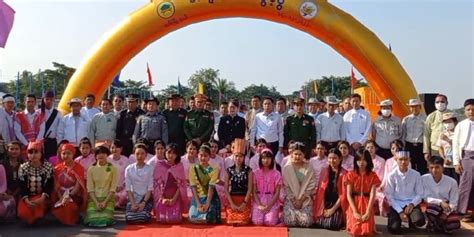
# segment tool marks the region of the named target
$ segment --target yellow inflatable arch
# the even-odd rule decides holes
[[[325,0],[153,0],[148,4],[131,14],[109,35],[98,46],[84,61],[72,77],[60,102],[59,108],[63,112],[70,111],[66,103],[73,97],[82,97],[89,93],[93,93],[98,97],[102,96],[117,73],[136,55],[150,44],[167,34],[191,24],[214,19],[236,17],[263,19],[288,25],[311,35],[329,45],[352,63],[366,79],[380,98],[391,98],[394,102],[394,112],[400,116],[409,113],[406,104],[410,98],[417,98],[417,93],[413,83],[397,59],[378,38],[376,35],[350,15]],[[314,55],[304,55],[309,61]]]

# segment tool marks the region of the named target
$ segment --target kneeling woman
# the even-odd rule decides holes
[[[209,165],[210,153],[210,147],[203,145],[199,150],[198,159],[199,157],[199,164],[192,165],[189,169],[189,179],[191,188],[193,195],[191,206],[189,212],[189,220],[194,223],[202,223],[217,224],[221,223],[221,203],[218,195],[216,192],[215,186],[218,182],[219,168]]]
[[[341,167],[342,163],[342,155],[340,151],[334,148],[329,150],[328,159],[329,167],[323,170],[320,177],[319,182],[314,201],[314,209],[313,213],[316,226],[319,228],[334,230],[341,230],[344,224],[345,211],[348,207],[347,198],[344,192],[343,183],[343,178],[347,171]]]
[[[54,205],[52,212],[55,217],[62,223],[66,225],[72,225],[76,224],[82,211],[87,198],[87,193],[85,185],[85,172],[83,167],[78,163],[74,162],[74,156],[76,152],[76,148],[72,144],[66,143],[61,146],[60,155],[62,160],[59,164],[55,166],[54,172],[55,180],[55,195],[53,195]]]
[[[128,195],[128,202],[126,206],[126,213],[125,217],[127,222],[132,224],[149,222],[152,216],[151,213],[153,206],[152,194],[153,188],[153,167],[145,163],[146,155],[147,157],[147,148],[145,144],[137,143],[134,148],[134,152],[136,159],[136,163],[129,165],[125,170],[125,189]]]
[[[225,192],[229,205],[226,209],[227,224],[245,225],[250,223],[251,205],[252,183],[252,172],[249,166],[246,166],[244,162],[245,156],[245,141],[240,142],[240,139],[235,143],[233,152],[234,158],[234,165],[228,168],[227,168],[224,179],[225,183],[224,186]]]
[[[292,145],[292,151],[290,161],[283,169],[283,178],[286,195],[284,207],[284,221],[287,226],[308,227],[313,224],[313,197],[316,186],[316,178],[312,166],[305,160],[305,148],[303,144],[299,142],[297,142]]]
[[[153,175],[154,181],[154,210],[157,222],[164,223],[182,223],[182,214],[188,210],[187,182],[184,167],[180,161],[181,157],[179,156],[178,145],[174,143],[171,143],[167,145],[165,153],[165,160],[157,160]]]
[[[28,145],[27,153],[28,151],[28,161],[20,166],[18,173],[20,185],[20,195],[21,199],[18,205],[18,217],[27,223],[31,224],[44,217],[49,208],[50,202],[50,195],[52,194],[54,187],[53,168],[51,164],[43,159],[42,154],[42,143],[38,142],[33,142]]]
[[[115,223],[114,217],[115,197],[115,192],[118,180],[117,169],[112,164],[107,162],[107,157],[111,154],[109,148],[102,146],[97,146],[94,151],[96,163],[89,168],[87,172],[87,189],[89,194],[89,198],[87,206],[87,214],[83,224],[96,227],[103,227],[111,225]]]

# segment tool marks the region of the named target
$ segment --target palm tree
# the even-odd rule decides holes
[[[188,80],[188,84],[190,88],[194,91],[198,91],[198,88],[200,83],[204,84],[206,88],[208,88],[216,84],[216,82],[219,77],[219,70],[214,69],[210,68],[202,68],[194,73]]]
[[[235,89],[235,83],[232,81],[228,81],[227,79],[217,78],[214,85],[218,92],[219,92],[219,96],[218,101],[219,99],[219,104],[220,106],[222,97],[226,98],[225,97],[226,93],[230,90]]]

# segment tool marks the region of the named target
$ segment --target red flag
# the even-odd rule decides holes
[[[356,86],[357,80],[356,76],[355,75],[354,68],[352,65],[351,72],[351,84],[352,90],[354,90]]]
[[[151,71],[147,62],[147,66],[148,82],[148,86],[153,86],[153,83]]]
[[[8,37],[13,26],[14,18],[15,11],[2,0],[0,0],[0,47],[3,48],[5,47]]]

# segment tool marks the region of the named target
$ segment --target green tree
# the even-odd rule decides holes
[[[349,76],[344,77],[336,76],[323,76],[322,78],[316,79],[312,79],[304,83],[303,84],[302,88],[307,91],[307,98],[310,98],[314,97],[318,99],[323,99],[327,96],[334,94],[337,98],[341,99],[351,95],[351,77]],[[367,86],[367,83],[360,81],[356,82],[356,88],[364,86]],[[299,96],[299,91],[294,91],[291,96]],[[318,92],[316,95],[315,89],[315,85],[314,81],[316,81],[318,88]]]
[[[228,92],[233,89],[235,89],[235,83],[226,79],[217,78],[214,85],[215,85],[215,87],[218,92],[218,101],[220,105],[221,101],[227,98],[227,92]]]
[[[253,95],[258,95],[262,97],[266,97],[267,96],[275,99],[282,96],[276,89],[274,86],[270,87],[270,88],[262,84],[258,85],[256,85],[252,84],[241,91],[239,98],[242,102],[249,104],[251,99]]]

